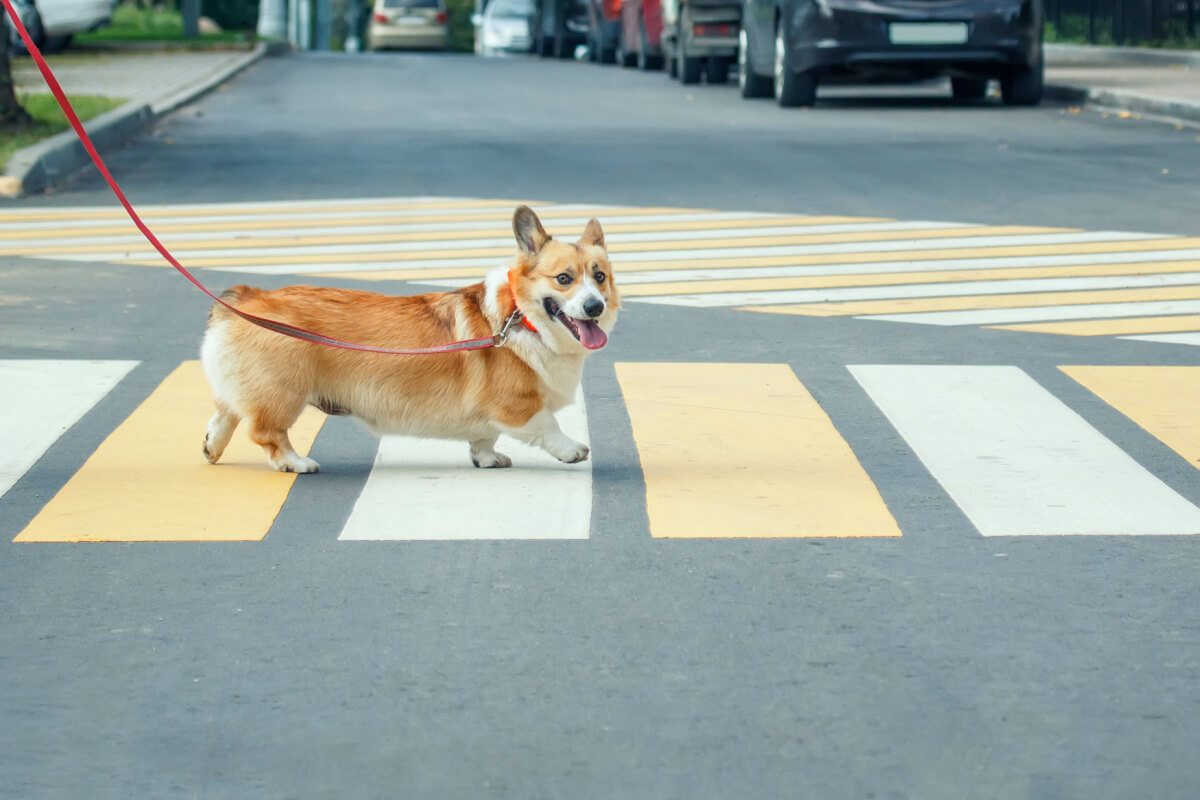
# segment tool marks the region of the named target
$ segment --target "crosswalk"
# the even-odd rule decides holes
[[[657,539],[722,538],[900,537],[908,533],[881,490],[879,453],[847,432],[861,423],[829,410],[787,364],[617,362],[613,377],[629,419],[629,431],[589,427],[587,392],[559,417],[568,434],[592,444],[594,460],[567,466],[503,438],[499,446],[516,462],[509,470],[478,470],[470,465],[465,444],[385,437],[364,463],[340,528],[320,532],[331,541],[587,539],[593,534],[593,463],[604,463],[607,451],[632,438],[641,474],[608,489],[629,492],[620,502],[635,507],[644,498],[648,536]],[[89,424],[88,411],[109,396],[139,365],[132,361],[0,360],[0,434],[7,445],[0,453],[0,503],[29,503],[29,485],[42,500],[22,529],[2,533],[18,542],[259,541],[269,534],[284,507],[310,508],[328,474],[301,476],[272,472],[243,431],[236,435],[219,466],[205,464],[198,447],[212,402],[198,361],[181,362],[87,454],[53,446],[72,427]],[[943,493],[942,506],[959,509],[980,536],[1200,535],[1200,508],[1092,424],[1065,400],[1017,366],[853,364],[845,366],[865,402],[858,413],[883,421]],[[1177,453],[1188,476],[1200,461],[1200,428],[1193,413],[1200,401],[1200,367],[1062,365],[1061,373],[1125,416],[1129,429],[1153,436]],[[292,441],[303,454],[321,442],[325,418],[310,408],[293,429]]]
[[[652,207],[532,202],[551,234],[576,236],[591,215],[602,219],[624,301],[819,317],[846,317],[915,325],[988,327],[1045,334],[1104,336],[1181,345],[1200,345],[1200,238],[1120,231],[1083,231],[1049,227]],[[414,197],[158,206],[142,209],[150,225],[187,266],[250,275],[286,275],[368,281],[413,281],[428,287],[452,287],[478,280],[486,270],[512,257],[511,211],[521,200]],[[118,208],[9,209],[0,214],[0,256],[158,266],[164,265]]]

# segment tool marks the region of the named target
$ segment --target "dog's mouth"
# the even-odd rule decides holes
[[[548,315],[562,323],[583,346],[590,350],[596,350],[604,347],[607,342],[607,335],[594,320],[577,319],[567,315],[552,297],[547,297],[544,301],[544,307]]]

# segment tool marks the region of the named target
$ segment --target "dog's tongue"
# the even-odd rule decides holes
[[[596,322],[589,320],[575,320],[580,336],[580,341],[584,347],[590,350],[596,350],[602,348],[607,343],[607,335],[599,326]]]

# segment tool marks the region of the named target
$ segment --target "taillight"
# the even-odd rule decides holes
[[[373,16],[373,21],[381,23],[386,23],[389,21],[389,17],[385,14],[381,13],[375,13]]]
[[[733,35],[735,31],[735,26],[728,24],[695,24],[693,27],[693,34],[697,36],[726,36]]]
[[[447,12],[438,12],[435,16],[435,21],[440,24],[446,23],[448,16]]]

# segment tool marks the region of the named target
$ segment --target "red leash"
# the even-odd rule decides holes
[[[394,349],[354,344],[285,323],[260,317],[241,311],[208,289],[179,262],[159,240],[137,213],[107,168],[57,80],[17,14],[10,0],[0,0],[52,93],[97,169],[135,225],[163,258],[192,284],[214,301],[243,319],[261,327],[295,338],[332,347],[374,353],[398,355],[413,355],[469,351],[496,347],[503,343],[510,325],[521,314],[517,309],[506,322],[501,332],[491,337],[460,341],[429,348],[411,349]]]

